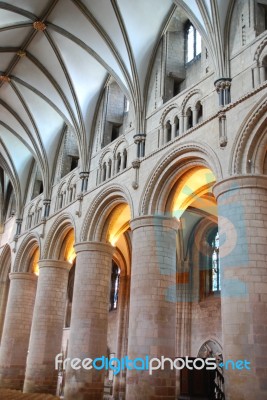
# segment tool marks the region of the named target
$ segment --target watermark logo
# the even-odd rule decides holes
[[[120,359],[115,357],[109,358],[104,356],[97,358],[69,358],[63,359],[63,354],[59,353],[55,358],[55,370],[65,370],[69,364],[72,370],[89,370],[93,369],[98,370],[112,370],[116,376],[118,374],[123,370],[129,370],[148,371],[151,376],[153,371],[166,369],[173,370],[181,370],[185,368],[189,370],[217,370],[217,359],[212,357],[206,358],[195,358],[193,359],[189,357],[171,359],[167,357],[161,356],[160,358],[154,357],[150,358],[147,354],[144,358],[139,357],[132,360],[127,356]],[[242,369],[250,370],[250,362],[246,360],[227,360],[226,362],[218,364],[220,368],[236,370],[244,370]]]

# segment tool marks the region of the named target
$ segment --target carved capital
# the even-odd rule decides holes
[[[136,159],[132,161],[132,165],[134,169],[139,169],[140,167],[140,160],[138,159]]]
[[[226,89],[229,89],[231,85],[231,78],[218,78],[214,83],[215,87],[217,92],[219,92]]]

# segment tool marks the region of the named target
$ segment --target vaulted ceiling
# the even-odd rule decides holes
[[[0,164],[9,176],[20,200],[19,207],[24,197],[28,175],[33,158],[37,161],[42,172],[44,182],[45,196],[49,197],[49,189],[52,177],[52,172],[65,123],[71,126],[76,133],[79,146],[82,169],[87,171],[92,140],[92,126],[100,96],[109,75],[113,76],[132,103],[136,114],[136,131],[142,131],[144,116],[144,106],[143,102],[148,70],[159,41],[176,7],[182,7],[202,35],[213,57],[217,75],[225,75],[227,67],[224,61],[224,42],[225,30],[234,1],[229,0],[41,0],[7,0],[0,3]]]

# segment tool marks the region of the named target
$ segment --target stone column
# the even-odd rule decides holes
[[[9,274],[10,280],[10,286],[6,313],[0,351],[0,387],[5,387],[15,389],[22,389],[24,380],[26,363],[29,341],[32,319],[37,283],[37,278],[35,274],[24,272],[14,272]]]
[[[130,359],[143,358],[147,355],[151,358],[165,356],[175,358],[176,306],[176,238],[178,227],[177,219],[157,216],[146,216],[137,218],[131,221],[131,227],[133,232],[132,247],[132,267],[130,301],[129,324],[128,355]],[[127,370],[127,378],[126,399],[130,400],[175,399],[175,370],[171,371],[169,362],[166,362],[164,369],[155,371],[150,376],[148,371],[132,370]]]
[[[221,292],[222,322],[223,352],[224,360],[248,360],[250,369],[232,369],[231,366],[224,370],[226,400],[235,400],[267,399],[267,391],[266,368],[267,362],[267,236],[267,177],[262,175],[254,176],[236,176],[216,184],[213,189],[218,203],[218,222],[220,241],[220,262],[222,287]]]
[[[171,132],[171,140],[173,140],[175,138],[176,134],[176,123],[174,123],[176,122],[172,123]]]
[[[3,333],[3,328],[6,312],[7,303],[9,290],[9,278],[7,278],[7,280],[0,282],[0,341],[1,343],[2,331]]]
[[[130,278],[127,276],[120,277],[119,292],[119,302],[118,306],[119,316],[119,322],[117,344],[117,352],[116,357],[120,359],[127,355],[127,342],[128,324],[129,308],[130,286]],[[120,400],[125,397],[126,383],[126,371],[121,369],[120,373],[114,376],[113,392],[113,396],[115,400]]]
[[[194,127],[197,123],[198,119],[198,110],[196,107],[192,109],[193,125]]]
[[[70,267],[69,263],[65,261],[51,260],[42,260],[38,262],[39,268],[39,276],[31,332],[24,386],[24,392],[38,392],[55,394],[57,385],[57,378],[58,372],[55,368],[55,356],[61,352],[61,346],[65,315],[67,293],[68,275]]]
[[[160,127],[159,142],[159,147],[163,146],[165,144],[164,139],[164,128],[162,127]]]
[[[107,335],[110,283],[112,262],[112,256],[114,248],[108,244],[95,242],[85,242],[75,245],[75,249],[77,256],[72,311],[68,357],[81,359],[88,358],[92,359],[104,356],[107,357]],[[66,375],[66,382],[64,394],[64,400],[98,400],[103,398],[104,378],[105,371],[93,369],[87,370],[83,368],[75,370],[68,364]]]
[[[265,68],[264,66],[260,66],[260,83],[263,84],[261,83],[265,82],[266,78],[266,73]]]

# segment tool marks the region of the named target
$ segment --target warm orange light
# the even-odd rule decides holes
[[[212,208],[214,208],[214,203],[213,199],[204,199],[202,196],[210,192],[212,183],[215,182],[215,177],[213,173],[207,168],[198,168],[192,170],[186,174],[181,180],[177,187],[174,197],[172,208],[172,213],[178,220],[187,208],[194,203],[195,208],[210,208],[212,203]]]
[[[38,265],[40,253],[39,248],[37,248],[34,253],[31,260],[31,271],[37,276],[39,276],[39,265]]]
[[[125,232],[129,227],[129,223],[131,216],[130,211],[130,207],[126,204],[120,204],[120,205],[116,207],[113,211],[109,227],[108,234],[108,240],[111,244],[111,245],[115,247],[118,240],[121,234]]]
[[[75,237],[74,234],[74,230],[71,230],[67,235],[64,241],[65,247],[65,252],[64,259],[68,261],[71,265],[72,264],[76,256],[76,254],[74,248]]]

